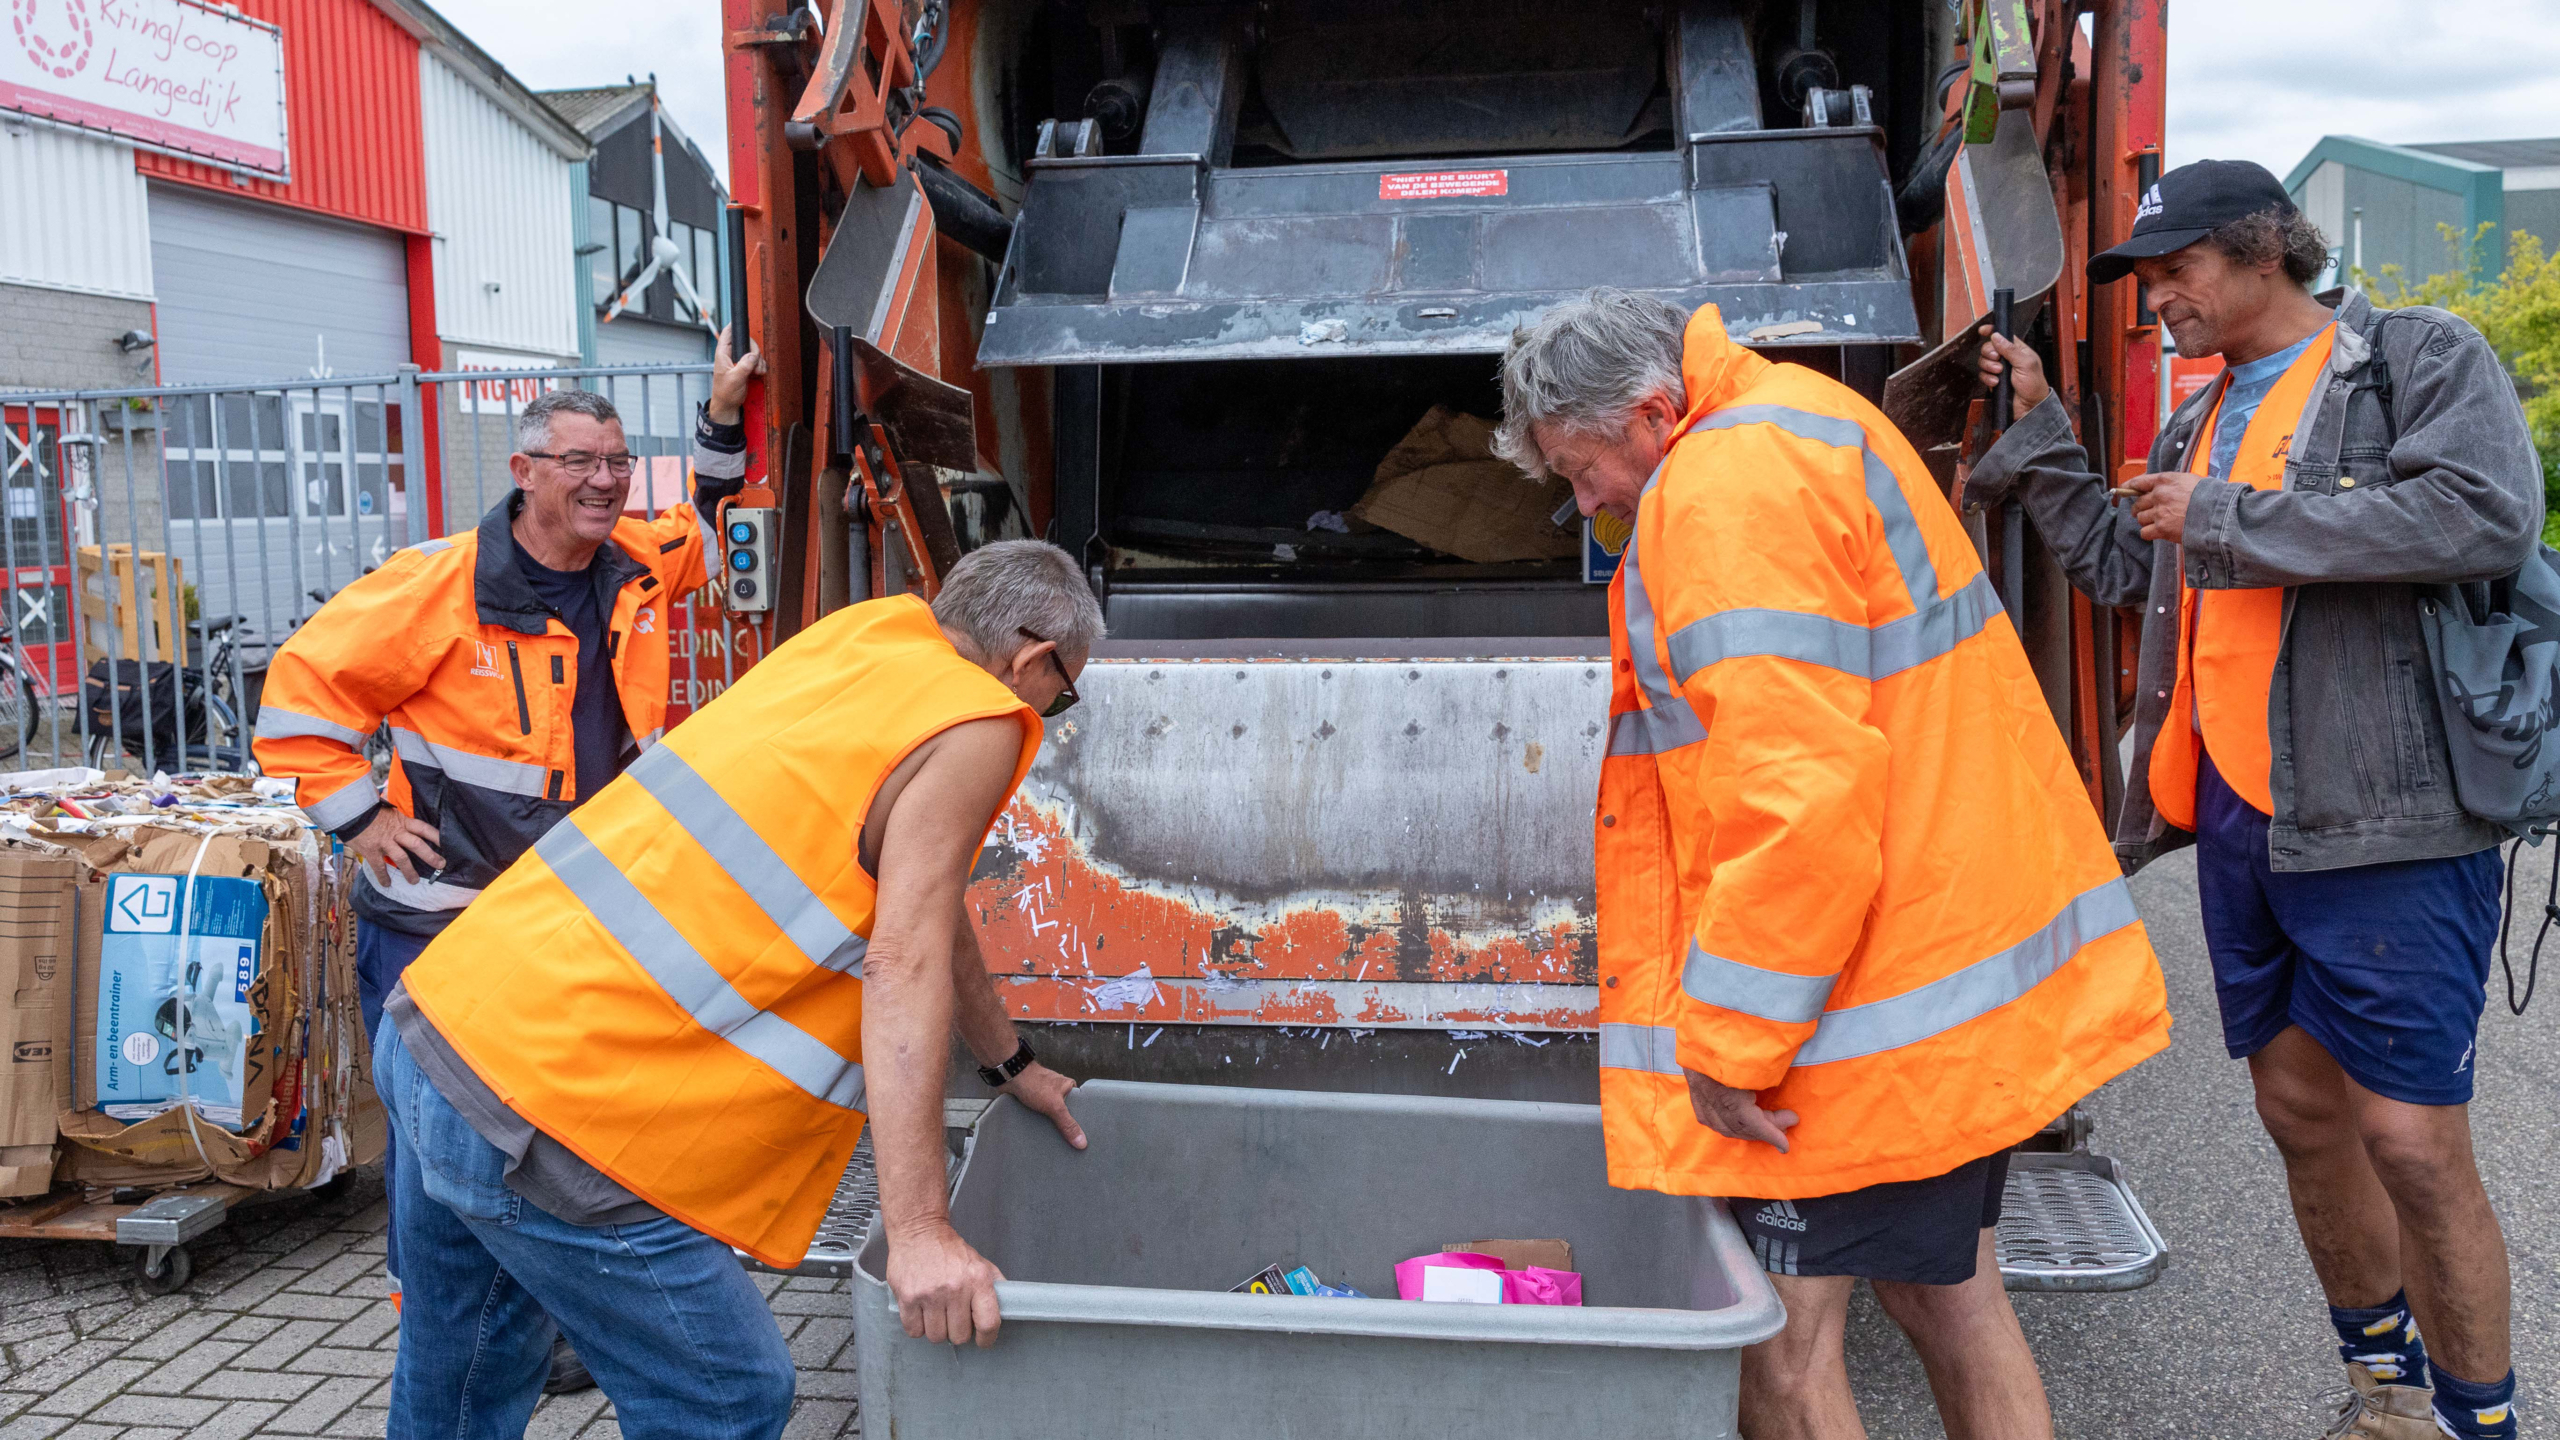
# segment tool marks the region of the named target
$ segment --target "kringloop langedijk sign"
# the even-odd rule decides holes
[[[0,0],[7,5],[7,33],[0,37],[0,108],[114,134],[151,146],[280,178],[289,174],[281,35],[277,27],[191,0]]]

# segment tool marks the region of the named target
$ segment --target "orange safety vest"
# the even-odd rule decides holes
[[[1938,1175],[2026,1138],[2097,1086],[2166,1046],[2169,1021],[2161,973],[2106,839],[2010,622],[1957,518],[1906,439],[1863,397],[1807,369],[1768,362],[1732,342],[1711,305],[1686,330],[1684,431],[1646,488],[1612,591],[1613,698],[1596,818],[1601,1089],[1611,1183],[1685,1194],[1798,1199]],[[1720,1137],[1694,1119],[1683,1070],[1760,1092],[1762,1106],[1798,1112],[1790,1151]]]
[[[2273,814],[2269,694],[2282,641],[2283,587],[2195,590],[2182,582],[2179,664],[2167,722],[2155,740],[2149,770],[2152,799],[2164,818],[2182,829],[2195,829],[2200,739],[2233,792],[2263,813]],[[2292,437],[2309,419],[2336,336],[2334,323],[2313,340],[2277,380],[2248,421],[2228,479],[2261,491],[2283,489]],[[2211,412],[2191,444],[2190,473],[2206,477],[2229,375],[2226,368]]]
[[[864,1126],[860,971],[876,912],[876,882],[857,862],[856,839],[879,785],[918,744],[963,721],[1013,714],[1024,730],[1014,784],[1028,771],[1042,732],[1037,716],[989,673],[957,654],[920,598],[900,596],[850,606],[787,641],[546,836],[460,916],[404,974],[409,995],[442,1037],[509,1108],[651,1205],[774,1266],[803,1258]]]

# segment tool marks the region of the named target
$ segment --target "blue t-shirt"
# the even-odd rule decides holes
[[[2285,349],[2244,364],[2230,366],[2230,380],[2216,419],[2211,452],[2209,477],[2227,481],[2249,421],[2279,378],[2329,326]]]
[[[571,715],[577,801],[584,803],[618,775],[627,732],[606,644],[604,608],[598,597],[596,567],[605,555],[601,548],[589,566],[577,571],[556,571],[542,565],[520,550],[518,556],[523,574],[541,601],[555,612],[577,640],[577,670]]]

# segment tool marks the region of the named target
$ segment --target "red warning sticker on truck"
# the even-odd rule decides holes
[[[1381,175],[1379,183],[1379,198],[1383,200],[1406,200],[1507,195],[1507,169],[1490,169]]]

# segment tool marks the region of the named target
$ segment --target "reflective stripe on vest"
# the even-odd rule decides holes
[[[1707,732],[1685,699],[1674,691],[1655,653],[1657,630],[1653,609],[1642,578],[1636,536],[1631,529],[1619,566],[1621,608],[1632,664],[1648,707],[1611,716],[1608,755],[1660,754],[1705,741]],[[1667,452],[1640,492],[1639,500],[1654,490],[1669,459]]]
[[[868,942],[850,930],[711,784],[673,750],[657,745],[624,772],[647,791],[812,964],[859,978]]]
[[[353,781],[325,798],[301,804],[305,815],[314,825],[324,830],[335,830],[363,816],[381,801],[381,793],[368,774]],[[296,787],[298,792],[307,781],[298,781]]]
[[[1759,609],[1723,611],[1683,626],[1667,643],[1673,666],[1681,684],[1720,660],[1749,656],[1786,657],[1877,681],[1927,663],[1977,634],[2002,607],[1987,573],[1978,574],[1954,595],[1940,599],[1936,574],[1919,522],[1890,467],[1868,446],[1862,426],[1852,420],[1781,406],[1760,404],[1731,407],[1709,415],[1688,433],[1766,423],[1793,437],[1839,448],[1859,448],[1867,498],[1876,511],[1914,609],[1912,615],[1873,626],[1862,626],[1817,614]]]
[[[482,755],[434,742],[406,728],[392,727],[391,736],[395,754],[407,765],[438,770],[453,780],[487,790],[535,799],[548,798],[549,770],[543,765]]]
[[[697,1023],[780,1075],[816,1100],[849,1110],[860,1110],[864,1094],[863,1068],[787,1020],[757,1007],[740,994],[581,830],[574,815],[548,832],[533,850],[598,925],[626,950],[655,984]]]
[[[2024,997],[2090,944],[2138,921],[2126,883],[2117,878],[2080,894],[2037,931],[2010,947],[1900,995],[1830,1011],[1819,1011],[1815,1032],[1796,1053],[1792,1065],[1802,1067],[1864,1057],[1933,1039]],[[1602,1025],[1600,1066],[1677,1075],[1674,1026]],[[1764,1014],[1723,994],[1701,994],[1692,982],[1701,953],[1693,946],[1683,988],[1691,998],[1710,1005]],[[1752,970],[1759,981],[1789,980],[1810,989],[1812,980]],[[1773,1019],[1814,1019],[1816,1014],[1763,1015]],[[1773,986],[1750,998],[1763,1000],[1782,993]],[[1711,969],[1713,978],[1730,982],[1730,973]],[[1828,995],[1833,977],[1821,977],[1822,993]],[[1744,969],[1729,961],[1715,960],[1715,965]],[[1781,996],[1800,1002],[1802,991]]]
[[[354,747],[361,747],[367,738],[366,733],[336,722],[267,705],[260,705],[254,738],[264,741],[309,737],[325,738]]]

